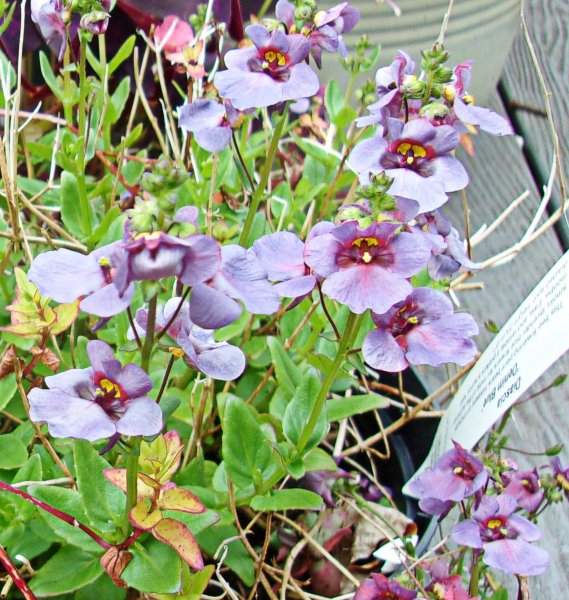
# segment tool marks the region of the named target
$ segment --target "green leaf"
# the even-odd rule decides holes
[[[108,119],[108,124],[113,124],[117,122],[121,116],[130,93],[130,77],[124,77],[111,97],[111,101],[108,105],[108,111],[106,119]]]
[[[78,237],[82,238],[83,234],[83,229],[80,202],[80,195],[78,182],[75,176],[68,171],[63,171],[61,175],[61,217],[66,227],[70,233]]]
[[[251,501],[250,505],[254,510],[267,512],[289,510],[299,509],[300,510],[317,510],[321,508],[323,502],[320,495],[312,491],[301,489],[290,489],[289,488],[276,491],[271,495],[263,496],[255,496]]]
[[[102,570],[99,564],[99,558],[70,546],[65,546],[46,562],[35,574],[30,583],[31,590],[38,596],[46,597],[59,597],[64,594],[72,592],[94,581],[101,576]]]
[[[222,453],[228,475],[236,486],[246,489],[260,484],[263,478],[273,464],[271,447],[254,415],[254,411],[244,402],[235,396],[231,396],[226,400],[223,419]]]
[[[266,339],[273,361],[275,368],[275,373],[278,383],[291,398],[302,379],[302,369],[291,360],[279,339],[275,337],[269,336]]]
[[[106,600],[124,600],[127,596],[127,590],[117,587],[109,577],[104,574],[92,583],[75,592],[73,600],[91,600],[95,599]]]
[[[251,586],[255,578],[255,563],[240,539],[238,539],[238,532],[236,528],[231,525],[221,525],[208,528],[196,536],[200,546],[206,553],[212,556],[217,552],[222,543],[227,550],[226,555],[222,546],[220,555],[225,556],[224,565],[228,566],[233,572],[237,574],[246,586]]]
[[[96,245],[107,232],[113,223],[116,219],[120,218],[121,214],[120,208],[118,206],[114,206],[111,210],[106,213],[105,216],[101,222],[95,229],[91,235],[87,238],[86,243],[91,246]]]
[[[321,448],[315,447],[304,458],[304,462],[306,471],[337,471],[337,466],[333,458],[326,451]]]
[[[53,71],[48,57],[44,52],[40,52],[40,68],[43,78],[45,82],[59,101],[63,102],[63,90],[59,86],[57,79]]]
[[[14,373],[12,373],[0,380],[0,410],[5,408],[15,394],[17,390],[16,378]]]
[[[330,80],[326,88],[324,100],[326,109],[328,112],[332,121],[338,113],[344,106],[344,98],[340,86],[335,80]]]
[[[285,412],[283,423],[283,432],[287,439],[293,444],[297,446],[305,426],[312,412],[313,405],[320,390],[322,383],[317,373],[313,368],[309,368],[303,378]],[[305,452],[318,445],[326,433],[328,425],[324,409],[319,416],[316,426],[304,448]]]
[[[355,395],[351,397],[341,398],[337,398],[330,400],[326,403],[328,414],[328,418],[330,422],[340,420],[346,418],[372,410],[385,408],[389,406],[389,402],[387,398],[378,394],[372,393],[369,394]]]
[[[108,75],[111,76],[122,63],[130,57],[132,56],[133,51],[136,39],[135,35],[130,36],[114,54],[113,58],[109,61],[108,66]]]
[[[0,469],[12,469],[20,467],[25,464],[28,459],[28,452],[26,447],[23,442],[12,434],[0,435]]]
[[[490,596],[488,600],[508,600],[509,596],[508,594],[508,590],[505,588],[500,588]]]
[[[125,500],[124,494],[104,477],[103,470],[110,468],[110,464],[95,450],[91,443],[83,440],[73,440],[73,450],[78,490],[84,510],[91,523],[104,534],[111,534],[117,532],[121,524],[121,515],[124,510]]]
[[[144,130],[143,122],[135,126],[131,132],[124,140],[124,147],[127,148],[131,146],[142,134]]]
[[[122,574],[122,579],[131,587],[145,593],[177,593],[181,587],[181,561],[177,554],[168,546],[153,538],[149,538],[144,545],[136,543],[131,546],[133,557]]]
[[[72,516],[82,523],[86,523],[86,517],[80,495],[76,491],[65,488],[42,486],[30,486],[29,491],[36,498]],[[38,512],[56,535],[64,542],[80,548],[85,551],[91,552],[95,554],[101,552],[101,548],[95,541],[79,528],[69,524],[42,509],[38,508]]]
[[[196,572],[191,572],[187,565],[182,564],[182,589],[177,595],[161,594],[153,594],[153,600],[201,600],[212,576],[215,571],[215,566],[211,564],[205,566],[203,570]]]

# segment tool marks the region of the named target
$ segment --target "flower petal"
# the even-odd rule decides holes
[[[383,330],[377,329],[370,332],[365,339],[362,348],[363,357],[366,363],[376,369],[389,372],[398,372],[403,370],[409,366],[402,349],[390,333]]]
[[[162,413],[159,406],[155,401],[145,396],[131,399],[126,402],[126,410],[122,416],[116,423],[116,429],[120,434],[135,436],[152,436],[157,434],[161,431],[163,424],[162,417]]]

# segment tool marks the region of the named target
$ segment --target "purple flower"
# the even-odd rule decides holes
[[[417,592],[404,587],[397,582],[388,578],[382,574],[372,573],[372,576],[361,583],[355,595],[353,600],[414,600],[417,596]]]
[[[305,263],[319,276],[325,279],[322,288],[323,292],[331,298],[347,305],[355,313],[360,314],[369,309],[379,313],[385,312],[394,304],[404,299],[413,290],[407,278],[415,274],[424,267],[430,255],[429,247],[423,239],[408,233],[397,233],[401,225],[394,223],[374,223],[365,229],[360,229],[356,221],[349,221],[337,227],[330,232],[307,241],[305,249]]]
[[[483,562],[489,566],[512,574],[526,576],[540,575],[546,571],[549,561],[548,552],[530,544],[542,536],[538,527],[523,517],[513,514],[517,507],[516,499],[506,494],[494,497],[484,496],[477,510],[472,513],[473,518],[458,523],[452,530],[452,538],[456,543],[484,550]]]
[[[409,91],[412,87],[417,85],[417,78],[413,73],[416,67],[415,63],[407,53],[400,50],[390,66],[378,69],[375,78],[377,89],[378,101],[367,107],[371,114],[366,116],[360,117],[356,120],[358,126],[370,125],[380,122],[384,124],[386,117],[401,118],[407,119],[411,115],[417,115],[421,106],[421,100],[406,99]]]
[[[59,303],[70,303],[81,297],[80,308],[84,311],[104,318],[118,314],[128,307],[134,293],[134,285],[128,283],[121,297],[113,282],[123,253],[120,242],[114,242],[85,255],[65,249],[61,249],[40,254],[33,261],[28,274],[28,279],[36,285],[42,295],[46,295]]]
[[[488,474],[481,461],[454,441],[454,449],[449,450],[440,457],[434,467],[427,469],[410,483],[410,492],[421,500],[420,504],[421,508],[430,514],[440,514],[448,507],[445,503],[461,501],[482,489],[488,479]],[[426,510],[426,509],[440,508],[442,510]]]
[[[31,20],[36,24],[44,40],[51,49],[58,57],[59,63],[63,60],[67,44],[67,40],[66,21],[63,14],[68,11],[64,11],[63,0],[31,0]]]
[[[95,35],[100,35],[105,33],[107,29],[110,16],[109,13],[111,6],[111,0],[98,0],[102,10],[94,10],[82,16],[79,24],[80,28],[85,30]]]
[[[206,280],[213,276],[220,264],[220,248],[214,239],[202,234],[197,234],[182,238],[174,237],[162,232],[141,233],[130,241],[120,244],[124,251],[121,255],[114,282],[122,296],[132,280],[157,280],[171,276],[177,276],[181,282],[187,285],[193,285]]]
[[[311,49],[311,53],[318,67],[321,68],[321,58],[323,50],[330,53],[338,52],[343,57],[347,56],[347,51],[342,39],[342,33],[347,33],[353,29],[359,21],[360,13],[356,8],[350,6],[348,2],[343,2],[327,10],[319,11],[314,17],[314,30],[309,34],[309,38]]]
[[[569,500],[569,467],[563,468],[560,461],[559,457],[554,457],[551,461],[551,465],[553,469],[553,475],[558,486],[564,493],[567,499]]]
[[[368,184],[370,172],[376,174],[382,172],[394,180],[388,193],[418,201],[420,205],[420,212],[430,211],[441,206],[448,198],[446,193],[462,189],[468,184],[468,176],[462,164],[449,153],[459,144],[459,136],[455,129],[446,125],[436,127],[430,123],[428,119],[420,118],[404,123],[395,119],[387,118],[387,137],[382,136],[383,130],[380,126],[375,136],[357,144],[350,156],[350,163],[359,176],[362,184]]]
[[[138,366],[130,362],[123,367],[115,358],[110,347],[104,342],[96,340],[87,343],[87,352],[92,366],[84,369],[74,369],[45,378],[48,389],[33,388],[29,393],[30,419],[36,422],[47,422],[50,434],[55,437],[70,437],[93,441],[121,434],[132,436],[152,436],[158,434],[162,428],[162,413],[155,401],[145,395],[152,387],[151,378]]]
[[[238,113],[228,100],[223,104],[211,99],[199,99],[188,105],[183,106],[179,111],[179,123],[181,127],[193,133],[198,145],[211,152],[221,152],[230,142],[232,134],[232,125],[237,121]]]
[[[436,598],[443,600],[478,600],[474,598],[462,587],[462,580],[460,575],[450,575],[449,569],[449,565],[441,560],[435,560],[428,568],[431,579],[430,583],[425,587],[426,591],[434,593]]]
[[[461,240],[458,232],[440,211],[436,210],[430,213],[426,213],[417,217],[417,222],[422,231],[430,235],[433,242],[432,251],[433,255],[428,263],[428,272],[430,277],[435,280],[439,280],[450,277],[455,273],[462,270],[475,271],[480,269],[479,265],[470,260],[465,250],[463,241]]]
[[[317,93],[319,86],[318,77],[304,61],[310,50],[310,42],[301,34],[285,34],[277,29],[271,33],[262,25],[252,25],[246,28],[246,32],[253,42],[255,46],[228,51],[225,57],[226,70],[215,74],[214,83],[221,97],[230,99],[233,105],[240,110],[270,106],[288,100],[293,100],[311,96]]]
[[[183,302],[182,306],[171,324],[168,328],[167,333],[178,345],[183,350],[185,360],[191,367],[215,379],[226,381],[235,379],[241,375],[246,365],[245,357],[241,349],[226,342],[215,342],[213,331],[203,329],[192,323],[189,316],[190,310],[188,302]],[[156,317],[156,331],[162,331],[170,321],[180,304],[181,298],[172,298],[162,307],[158,307]],[[139,309],[136,316],[137,331],[144,336],[146,331],[147,321],[147,310]],[[131,331],[128,337],[134,337]]]
[[[367,335],[362,348],[364,359],[373,368],[390,372],[400,371],[412,364],[417,365],[428,364],[436,367],[449,362],[465,365],[474,359],[477,353],[476,345],[468,337],[479,333],[478,327],[471,315],[464,313],[453,313],[452,303],[443,293],[429,288],[417,288],[403,301],[396,304],[383,314],[371,314],[377,328]]]
[[[216,271],[202,283],[195,284],[192,290],[190,312],[191,320],[202,328],[216,329],[232,323],[242,314],[242,308],[238,301],[242,302],[248,312],[255,314],[270,314],[276,312],[280,306],[279,296],[267,280],[267,274],[252,249],[248,250],[238,245],[227,245],[221,248],[221,263]]]
[[[487,132],[494,135],[510,135],[514,133],[510,124],[507,120],[490,109],[474,105],[472,96],[467,93],[467,89],[470,84],[472,61],[467,61],[458,65],[454,69],[454,81],[443,89],[443,96],[452,109],[451,115],[445,118],[444,122],[456,126],[458,121],[469,125],[474,125]],[[463,126],[459,128],[462,132],[468,129]]]
[[[544,492],[540,485],[539,477],[537,469],[530,471],[523,471],[515,473],[506,487],[504,492],[510,496],[514,497],[517,501],[519,506],[530,512],[535,512],[540,505],[544,497]]]

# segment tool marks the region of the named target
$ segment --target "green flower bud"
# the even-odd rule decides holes
[[[445,67],[441,67],[436,70],[434,74],[434,78],[435,82],[440,83],[446,83],[450,82],[453,76],[453,72],[452,69]]]
[[[421,108],[419,113],[421,117],[425,117],[430,119],[443,118],[449,114],[450,110],[447,106],[441,103],[437,102],[430,102]]]

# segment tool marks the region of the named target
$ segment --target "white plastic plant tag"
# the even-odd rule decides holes
[[[452,448],[452,440],[471,450],[481,437],[487,432],[506,410],[516,402],[529,386],[569,349],[569,251],[557,262],[514,313],[490,344],[466,378],[441,421],[428,457],[412,479],[426,468],[432,466],[444,452]],[[404,493],[409,494],[407,482],[403,489]]]

